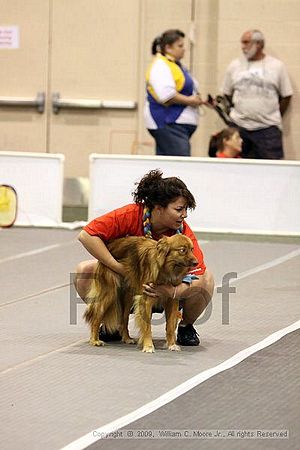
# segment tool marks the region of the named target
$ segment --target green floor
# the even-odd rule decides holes
[[[88,215],[88,207],[86,206],[64,206],[63,209],[63,222],[85,221],[87,221]]]

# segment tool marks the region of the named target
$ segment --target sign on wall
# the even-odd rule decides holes
[[[0,49],[15,49],[19,48],[19,27],[17,26],[0,26]]]

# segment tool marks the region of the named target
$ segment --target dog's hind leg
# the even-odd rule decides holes
[[[179,351],[181,350],[180,346],[176,344],[176,330],[178,318],[178,310],[179,302],[175,299],[168,298],[164,306],[166,319],[166,340],[167,348],[171,351]]]
[[[103,315],[101,309],[101,305],[97,304],[93,304],[95,305],[91,305],[94,309],[93,317],[90,323],[91,329],[91,331],[89,343],[94,346],[101,346],[105,345],[103,341],[99,339],[99,328],[102,321],[102,317]]]
[[[134,295],[132,290],[128,289],[124,291],[122,297],[122,316],[121,318],[122,322],[119,329],[120,333],[122,337],[122,342],[126,343],[127,344],[135,344],[135,340],[130,337],[128,327],[129,317],[131,309],[133,306],[133,297]]]
[[[90,344],[96,346],[104,345],[103,341],[99,339],[99,329],[101,323],[105,324],[105,327],[108,332],[112,332],[117,329],[120,316],[119,313],[119,307],[117,301],[117,292],[119,285],[119,276],[105,266],[101,263],[98,263],[94,278],[87,296],[88,306],[84,314],[84,318],[89,324],[91,329],[90,340]]]
[[[151,321],[152,317],[152,311],[153,301],[151,298],[141,295],[137,295],[135,298],[135,314],[136,322],[139,328],[140,332],[139,344],[141,344],[143,352],[151,353],[155,352],[155,351],[152,339]]]

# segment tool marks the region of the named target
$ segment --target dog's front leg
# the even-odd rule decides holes
[[[178,312],[179,302],[177,299],[173,299],[169,298],[170,299],[166,299],[165,305],[164,310],[165,308],[166,324],[166,340],[167,346],[170,351],[179,351],[181,350],[180,346],[176,344],[176,330],[178,318]]]
[[[120,328],[120,332],[122,337],[122,342],[126,343],[127,344],[135,344],[135,340],[130,337],[128,328],[129,318],[130,312],[133,305],[133,292],[130,290],[126,290],[128,291],[124,293],[124,301],[122,315],[122,323]]]
[[[152,311],[153,301],[150,297],[143,295],[137,295],[135,301],[135,313],[136,321],[140,331],[140,335],[139,342],[142,346],[142,352],[152,353],[156,351],[155,350],[152,339],[151,321],[152,317]]]

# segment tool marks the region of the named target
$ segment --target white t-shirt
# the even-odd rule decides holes
[[[291,84],[284,64],[279,60],[273,57],[266,55],[262,60],[256,61],[248,61],[244,56],[231,62],[226,71],[222,89],[222,92],[226,95],[233,96],[232,100],[234,105],[230,112],[230,116],[234,123],[244,128],[251,130],[270,127],[274,125],[281,128],[282,122],[279,107],[279,97],[284,97],[291,96],[293,92]]]

